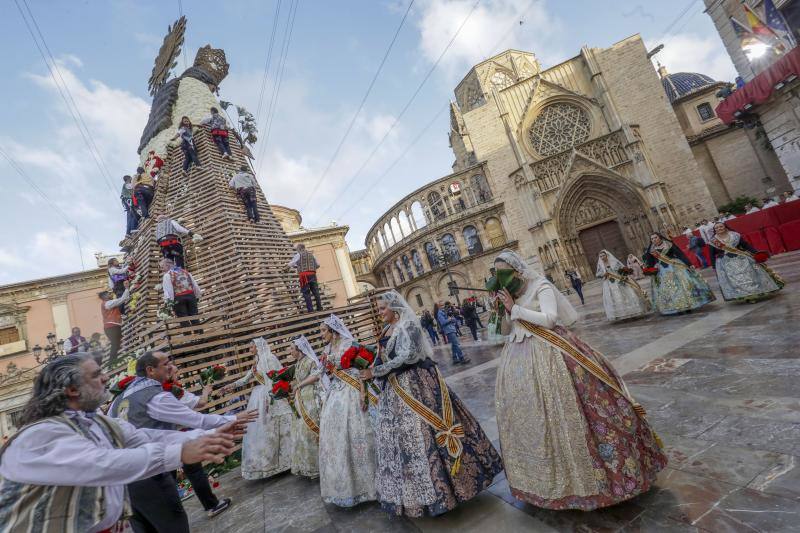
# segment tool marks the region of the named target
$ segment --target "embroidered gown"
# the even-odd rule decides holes
[[[299,418],[295,416],[292,420],[291,434],[292,450],[291,470],[293,474],[312,478],[319,477],[319,453],[318,434],[311,430],[302,417]],[[302,407],[311,419],[319,426],[320,412],[319,381],[300,389],[296,397],[296,406],[299,413],[301,408],[298,403],[302,402]],[[315,362],[304,356],[296,365],[295,372],[295,383],[299,383],[317,371]]]
[[[501,458],[477,421],[451,389],[449,393],[455,423],[461,423],[465,435],[460,440],[463,447],[458,471],[454,474],[450,472],[455,460],[448,454],[447,448],[436,444],[437,430],[427,423],[405,403],[387,380],[379,397],[376,428],[376,450],[378,469],[376,482],[378,495],[382,508],[391,514],[418,517],[425,515],[435,516],[453,509],[460,503],[472,498],[492,483],[495,476],[503,470]],[[423,354],[408,352],[409,343],[399,342],[383,337],[381,341],[381,363],[372,368],[376,377],[395,376],[400,387],[442,418],[442,395],[435,363]],[[410,346],[419,346],[421,342],[412,340],[425,334],[417,325],[406,321],[404,332],[395,332],[392,336],[407,335],[412,339]]]
[[[290,469],[292,456],[291,437],[292,420],[294,416],[286,400],[277,400],[270,406],[270,380],[260,371],[251,368],[245,376],[232,384],[236,387],[244,386],[255,378],[259,383],[252,389],[247,406],[247,410],[258,410],[259,416],[255,421],[247,425],[247,431],[243,438],[241,472],[244,479],[253,480],[266,478]]]
[[[646,268],[657,268],[657,273],[651,278],[651,300],[656,310],[663,315],[669,315],[681,313],[701,308],[716,299],[711,289],[699,273],[689,268],[690,262],[679,248],[674,244],[667,242],[664,247],[659,250],[652,246],[645,252],[644,259]],[[677,264],[671,264],[666,260],[657,260],[650,250],[655,251],[675,263],[682,263],[685,268]]]
[[[319,463],[321,496],[324,501],[343,507],[351,507],[363,502],[376,499],[375,482],[375,447],[373,430],[368,412],[362,411],[362,402],[360,392],[338,378],[331,376],[331,385],[324,400],[320,416]],[[342,355],[352,344],[349,339],[340,338],[334,346],[328,345],[324,351],[328,362],[335,364],[339,368]],[[356,379],[360,377],[357,369],[352,368],[345,371]]]
[[[729,247],[746,252],[754,253],[758,251],[736,232],[729,231],[728,239],[723,241],[717,236],[711,242],[711,253],[717,278],[725,301],[753,300],[765,297],[782,289],[785,284],[782,279],[747,255],[739,255],[729,251],[725,251],[722,246],[714,246],[715,241],[720,241]]]
[[[617,260],[603,265],[602,260],[598,260],[597,277],[603,278],[603,284],[602,288],[604,309],[608,320],[613,321],[628,319],[643,316],[649,313],[649,302],[644,292],[634,279],[621,280],[610,276],[605,276],[606,272],[619,276],[626,277],[619,270],[623,265]]]
[[[604,384],[555,347],[522,327],[518,320],[523,319],[557,333],[568,340],[581,354],[601,367],[624,388],[624,384],[605,359],[559,323],[555,291],[551,284],[528,281],[523,294],[511,310],[512,332],[502,351],[496,382],[496,414],[506,475],[513,495],[519,499],[542,508],[591,510],[621,502],[649,490],[667,459],[647,421],[634,411],[630,402]]]

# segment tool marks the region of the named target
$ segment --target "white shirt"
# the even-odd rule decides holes
[[[85,427],[89,424],[89,431],[95,441],[89,440],[61,422],[46,421],[16,436],[4,453],[0,462],[0,476],[9,480],[21,483],[54,486],[96,486],[105,487],[105,514],[103,519],[89,530],[95,532],[109,528],[115,524],[122,514],[125,485],[180,467],[182,443],[197,438],[206,432],[198,431],[185,432],[138,429],[123,420],[115,420],[121,428],[125,444],[125,449],[115,449],[96,421],[77,411],[65,411],[66,415]]]
[[[123,265],[119,267],[108,266],[108,288],[112,291],[114,287],[114,283],[111,276],[115,275],[126,274],[128,271],[128,265]]]
[[[130,299],[129,290],[130,289],[126,288],[122,295],[119,298],[106,301],[103,304],[104,308],[109,310],[115,307],[117,307],[125,303]]]
[[[64,340],[63,348],[64,352],[65,353],[69,353],[74,347],[69,339],[70,338],[68,338]]]
[[[147,414],[155,420],[178,425],[184,427],[202,429],[214,429],[236,420],[236,415],[227,415],[205,414],[196,412],[186,403],[178,399],[170,392],[164,391],[153,396],[147,405]],[[129,385],[123,394],[124,399],[136,391],[153,384],[160,385],[157,381],[145,378],[138,378]],[[192,393],[184,392],[184,395]],[[192,405],[196,405],[196,400]]]
[[[239,172],[233,176],[229,182],[229,186],[236,189],[243,188],[256,187],[256,183],[253,175],[248,172]]]
[[[789,202],[794,201],[799,199],[797,195],[794,193],[792,193],[785,198],[785,202]]]
[[[758,207],[754,206],[745,212],[748,214],[754,213],[760,211],[760,210]]]
[[[163,298],[165,301],[170,300],[174,300],[174,290],[169,272],[166,272],[162,277]],[[192,284],[195,297],[199,299],[202,295],[202,291],[191,274],[189,274]]]
[[[779,205],[775,200],[770,200],[764,204],[761,209],[765,209],[773,207]]]

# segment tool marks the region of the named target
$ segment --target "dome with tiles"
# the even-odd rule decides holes
[[[670,102],[673,103],[677,100],[689,95],[709,86],[719,83],[712,78],[704,74],[689,72],[680,72],[672,74],[667,74],[663,66],[661,70],[661,82]]]

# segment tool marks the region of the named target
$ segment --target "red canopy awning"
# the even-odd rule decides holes
[[[735,121],[734,112],[744,110],[745,105],[749,104],[756,105],[766,102],[775,90],[775,85],[793,75],[800,77],[800,47],[795,47],[751,80],[720,103],[716,108],[716,114],[726,125]]]

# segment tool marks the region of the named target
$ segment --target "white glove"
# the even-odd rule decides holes
[[[203,237],[199,234],[195,234],[197,233],[193,234],[192,239],[194,243],[199,243],[199,242],[203,241]]]

